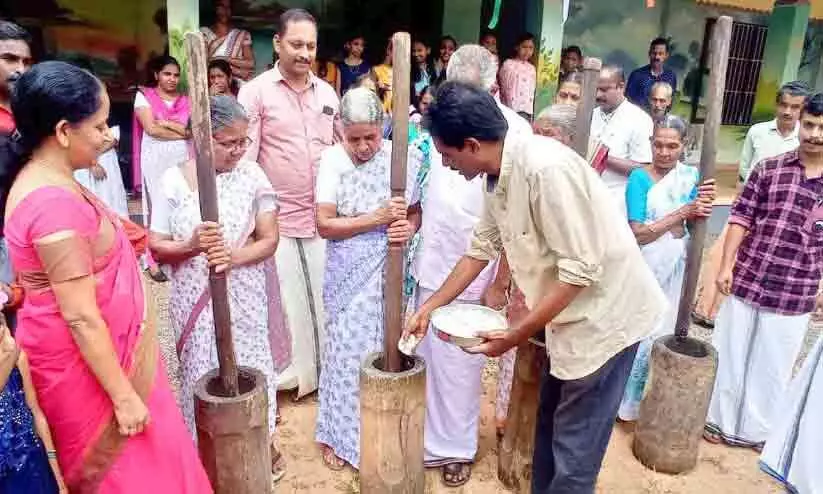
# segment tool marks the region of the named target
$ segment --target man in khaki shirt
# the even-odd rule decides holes
[[[535,445],[532,493],[537,494],[593,493],[597,477],[639,341],[651,333],[667,305],[666,299],[643,259],[626,221],[615,206],[607,188],[585,161],[564,145],[547,137],[510,135],[503,115],[488,94],[464,84],[449,81],[441,86],[427,116],[429,128],[444,163],[469,179],[486,173],[485,207],[467,254],[460,260],[441,288],[410,318],[406,331],[420,337],[426,332],[432,310],[452,302],[502,249],[506,250],[514,279],[525,295],[530,312],[517,326],[505,331],[482,334],[486,341],[468,352],[497,356],[551,326],[546,336],[551,368],[542,385]]]

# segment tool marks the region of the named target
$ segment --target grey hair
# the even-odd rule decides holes
[[[567,137],[573,138],[576,132],[576,124],[577,108],[575,105],[561,104],[555,104],[542,110],[535,119],[535,125],[541,128],[541,123],[545,122],[545,124],[559,128]]]
[[[613,78],[615,82],[619,84],[623,84],[626,82],[625,71],[623,67],[618,65],[610,64],[602,67],[601,72],[601,77],[608,77]]]
[[[490,91],[496,82],[498,64],[496,56],[482,46],[474,44],[460,46],[451,56],[446,71],[447,80],[463,82],[480,88],[486,91]]]
[[[683,143],[687,143],[688,131],[688,127],[684,120],[678,116],[670,114],[668,114],[655,123],[655,130],[662,129],[671,129],[677,131]]]
[[[382,105],[376,93],[370,89],[365,87],[356,87],[346,92],[342,99],[340,112],[343,125],[346,126],[354,124],[382,124],[384,117],[384,113]]]
[[[674,91],[672,87],[669,83],[662,81],[654,83],[650,90],[650,95],[655,93],[656,90],[660,89],[665,91],[669,98],[673,98]]]
[[[243,106],[239,104],[237,100],[230,96],[224,95],[216,95],[210,97],[210,109],[211,127],[212,133],[216,133],[238,121],[248,121],[248,116]]]
[[[782,85],[778,91],[777,98],[777,102],[779,103],[782,96],[787,95],[792,97],[803,96],[807,101],[811,95],[812,92],[808,85],[802,81],[791,81]]]

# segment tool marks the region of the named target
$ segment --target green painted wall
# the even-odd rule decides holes
[[[181,88],[187,88],[187,58],[184,46],[184,37],[187,32],[197,31],[200,25],[199,18],[199,0],[167,0],[168,29],[169,37],[169,51],[170,55],[176,58],[181,65]]]
[[[468,43],[477,43],[478,37],[481,30],[481,16],[482,0],[446,0],[444,3],[443,13],[442,32],[452,36],[461,44]]]
[[[769,20],[763,64],[761,69],[756,96],[753,116],[754,120],[768,120],[773,115],[775,108],[775,93],[782,84],[796,79],[803,55],[803,48],[807,30],[810,7],[808,3],[775,5]]]

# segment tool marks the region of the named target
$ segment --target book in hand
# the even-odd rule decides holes
[[[609,150],[606,146],[601,143],[598,143],[590,159],[589,163],[595,170],[600,176],[606,169]]]

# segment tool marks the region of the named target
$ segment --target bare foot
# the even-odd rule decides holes
[[[271,454],[271,458],[272,466],[271,464],[272,477],[273,481],[277,482],[282,479],[286,472],[285,464],[285,460],[282,455],[274,444],[271,444],[270,447]]]

